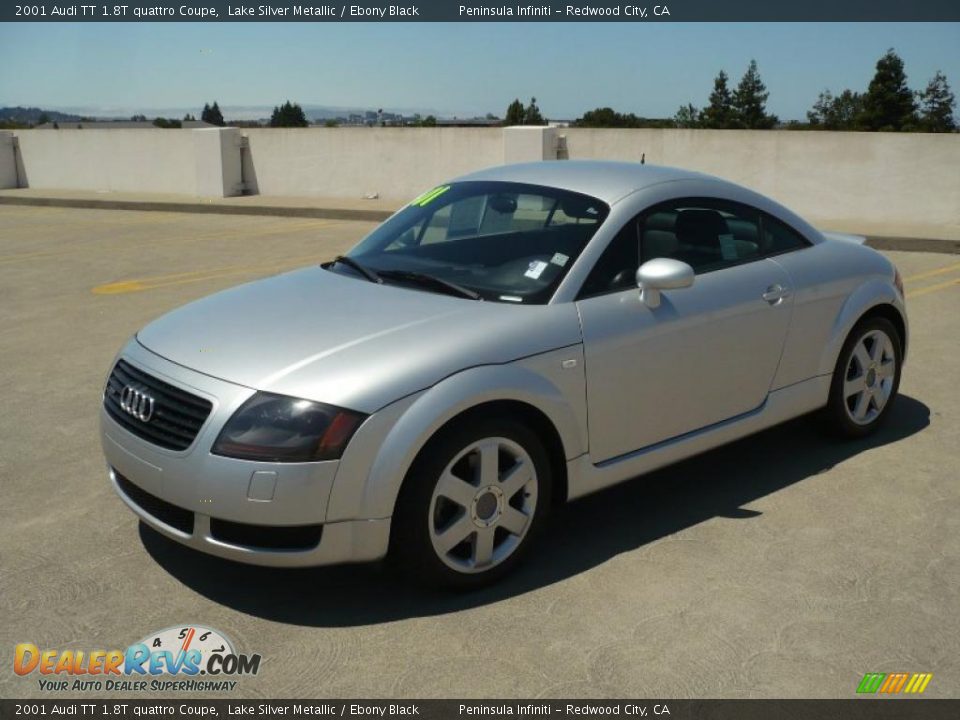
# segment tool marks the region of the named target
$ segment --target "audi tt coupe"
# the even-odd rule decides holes
[[[118,354],[105,385],[101,415],[102,442],[114,490],[141,520],[172,540],[223,558],[271,566],[306,566],[392,558],[429,583],[468,588],[502,576],[528,554],[550,508],[814,410],[826,426],[850,438],[871,433],[888,415],[897,392],[909,334],[901,280],[895,266],[856,237],[823,233],[774,201],[721,179],[677,169],[624,163],[557,161],[492,168],[434,187],[398,211],[350,251],[330,262],[235,287],[177,309],[141,329]]]

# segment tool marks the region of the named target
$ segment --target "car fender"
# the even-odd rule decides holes
[[[827,375],[833,373],[842,347],[854,326],[872,308],[883,305],[891,305],[896,308],[907,327],[907,319],[904,302],[890,279],[878,277],[872,277],[861,284],[849,295],[838,313],[821,357],[818,375]],[[904,337],[904,347],[908,338]]]
[[[378,519],[392,516],[403,479],[422,447],[446,423],[467,410],[489,402],[516,401],[528,404],[543,413],[557,430],[567,459],[586,453],[585,409],[572,407],[569,387],[566,392],[551,379],[519,362],[509,364],[480,366],[464,370],[409,398],[399,401],[399,413],[393,406],[384,409],[389,417],[379,425],[385,433],[373,432],[368,442],[361,440],[357,452],[351,454],[351,447],[345,454],[328,503],[327,522],[349,519]],[[574,356],[582,374],[582,347],[562,350],[565,359]],[[369,450],[366,463],[354,461],[362,454]],[[544,354],[549,357],[561,351]],[[580,399],[584,398],[581,385]]]

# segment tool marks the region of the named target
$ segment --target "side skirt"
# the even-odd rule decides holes
[[[597,465],[593,464],[588,453],[567,462],[569,499],[574,499],[644,474],[747,436],[820,408],[826,405],[832,376],[824,375],[794,384],[770,393],[765,403],[755,411],[710,426],[603,462]]]

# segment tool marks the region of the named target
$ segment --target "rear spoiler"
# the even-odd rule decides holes
[[[862,245],[866,243],[866,239],[864,236],[841,233],[825,231],[822,231],[822,235],[829,240],[847,242]]]

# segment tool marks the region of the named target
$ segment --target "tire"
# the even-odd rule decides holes
[[[551,500],[551,462],[543,444],[532,430],[513,419],[488,417],[468,420],[441,431],[423,449],[407,475],[399,497],[392,527],[390,551],[401,571],[430,586],[471,590],[493,583],[511,571],[522,560],[541,531]]]
[[[830,394],[825,413],[828,426],[833,434],[845,438],[862,438],[876,431],[888,417],[897,395],[901,376],[902,358],[901,339],[895,326],[885,318],[873,317],[860,321],[850,333],[841,350],[833,375]]]

